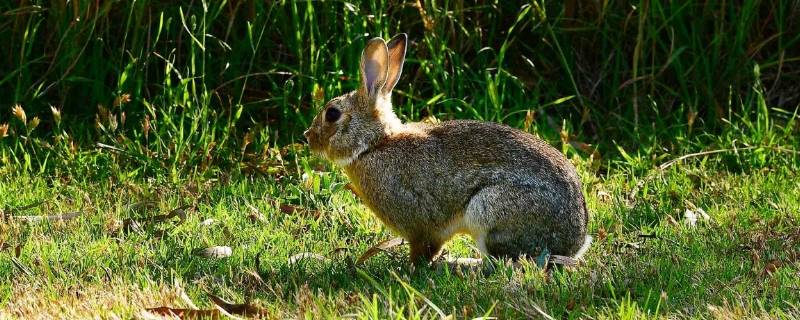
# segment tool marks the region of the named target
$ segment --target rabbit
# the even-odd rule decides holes
[[[456,234],[468,234],[475,241],[482,256],[514,259],[539,256],[545,248],[552,254],[579,258],[588,248],[592,238],[587,235],[588,214],[579,177],[574,167],[562,153],[533,135],[501,124],[464,120],[445,121],[438,124],[416,123],[403,123],[392,110],[391,93],[400,78],[407,46],[407,34],[398,34],[387,43],[381,38],[373,38],[367,42],[360,61],[361,84],[358,89],[330,100],[316,116],[304,134],[312,152],[330,160],[343,169],[357,196],[388,228],[409,242],[411,264],[435,262],[444,244]]]

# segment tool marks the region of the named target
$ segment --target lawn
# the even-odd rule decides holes
[[[255,317],[272,318],[543,318],[547,319],[720,318],[800,318],[800,18],[800,4],[789,0],[765,1],[388,1],[54,1],[0,1],[0,131],[0,318],[149,318],[171,314],[185,318]],[[388,37],[408,33],[407,61],[393,95],[394,110],[403,122],[469,119],[497,122],[534,134],[563,153],[578,168],[590,212],[589,231],[596,241],[577,266],[489,261],[494,267],[455,268],[444,262],[410,269],[407,244],[393,241],[393,236],[355,196],[340,168],[310,153],[301,134],[327,100],[359,87],[359,58],[368,38]],[[480,257],[470,238],[453,239],[444,250],[447,258]]]
[[[76,176],[46,177],[4,169],[0,177],[0,206],[5,208],[4,222],[0,226],[0,289],[0,316],[26,318],[45,316],[70,318],[95,316],[129,318],[155,307],[214,309],[208,293],[231,302],[248,302],[269,317],[437,318],[441,316],[519,318],[529,317],[610,318],[725,316],[798,316],[800,294],[800,183],[794,165],[732,173],[694,159],[640,177],[623,172],[592,173],[585,162],[577,161],[592,214],[590,232],[597,240],[579,267],[558,267],[547,273],[535,265],[501,266],[491,272],[476,269],[456,270],[439,266],[409,269],[406,246],[393,247],[356,265],[355,260],[370,247],[392,236],[346,187],[346,177],[300,149],[283,148],[283,157],[274,164],[282,169],[267,175],[204,177],[173,183],[157,179],[126,179],[116,176],[98,180]],[[446,254],[457,257],[478,257],[471,240],[458,237],[447,246]],[[23,221],[21,216],[54,215],[79,211],[82,215],[66,221]],[[230,246],[231,256],[210,256],[201,250],[217,246]]]

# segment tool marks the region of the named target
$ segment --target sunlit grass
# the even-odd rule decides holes
[[[796,83],[800,82],[800,11],[793,1],[622,2],[466,1],[421,2],[214,1],[174,2],[142,0],[125,2],[0,2],[0,221],[0,317],[132,317],[145,308],[165,305],[211,307],[207,292],[235,301],[248,301],[266,309],[272,318],[424,318],[455,317],[553,318],[800,317],[800,244],[799,125]],[[432,269],[409,270],[402,246],[355,267],[354,260],[369,247],[391,236],[348,190],[346,178],[334,166],[307,154],[299,135],[325,101],[358,86],[358,60],[365,40],[375,36],[389,37],[402,31],[410,34],[408,61],[393,98],[400,119],[476,119],[499,122],[536,134],[566,154],[579,168],[592,216],[589,229],[596,241],[582,267],[547,274],[530,265],[489,274]],[[67,222],[22,223],[19,217],[77,212],[82,215]],[[478,255],[466,237],[450,243],[447,253],[462,257]],[[230,245],[232,256],[218,259],[197,256],[197,249]],[[188,205],[185,220],[151,221],[151,217]],[[683,215],[703,209],[711,218],[691,227]],[[289,258],[301,253],[319,254],[329,260],[306,259],[290,264]]]
[[[166,180],[126,181],[115,178],[105,181],[90,181],[78,177],[56,180],[5,171],[0,178],[0,205],[10,214],[0,226],[0,281],[1,310],[15,317],[27,317],[35,313],[54,314],[63,307],[72,315],[105,314],[132,315],[147,307],[187,305],[177,295],[164,296],[164,291],[184,290],[196,305],[209,307],[206,291],[233,301],[249,301],[270,311],[274,317],[359,315],[363,317],[438,317],[436,309],[459,318],[487,315],[509,318],[537,316],[536,308],[557,318],[668,316],[697,316],[723,312],[739,312],[745,315],[796,313],[800,273],[800,224],[800,181],[789,167],[734,174],[719,170],[719,166],[694,162],[674,166],[646,181],[632,200],[628,193],[644,179],[620,172],[603,177],[583,174],[591,215],[590,231],[596,240],[583,265],[574,269],[559,269],[548,275],[532,265],[513,269],[502,268],[491,274],[473,271],[457,272],[441,269],[409,270],[405,246],[378,255],[355,267],[353,262],[367,247],[392,236],[343,185],[345,178],[335,171],[306,171],[306,179],[288,169],[279,183],[272,176],[216,180],[196,179],[174,184]],[[17,216],[55,214],[81,210],[84,215],[71,221],[33,224],[18,221]],[[460,257],[478,257],[473,245],[464,237],[448,245],[447,254]],[[198,256],[196,250],[213,246],[231,246],[232,256],[218,259]],[[147,217],[166,213],[182,205],[189,205],[185,220],[150,221]],[[700,209],[711,217],[692,226],[684,217],[684,211]],[[327,256],[327,262],[311,258],[289,264],[289,257],[303,252]],[[45,202],[29,210],[12,210],[39,201]],[[300,154],[297,163],[316,162]],[[130,219],[142,221],[138,228],[129,227]]]

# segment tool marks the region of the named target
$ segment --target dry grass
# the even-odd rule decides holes
[[[82,283],[67,287],[47,283],[41,280],[24,279],[15,281],[12,285],[12,293],[8,300],[0,309],[0,318],[35,319],[85,319],[90,318],[119,319],[127,319],[149,308],[161,306],[184,307],[190,307],[184,291],[179,285],[166,286],[150,281],[143,285],[137,285],[118,279],[102,283]]]

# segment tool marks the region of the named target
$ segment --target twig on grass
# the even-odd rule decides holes
[[[32,271],[21,263],[16,257],[12,257],[11,260],[13,265],[22,272],[26,275],[30,277],[34,277]]]
[[[664,240],[671,243],[676,246],[683,248],[687,248],[686,246],[681,244],[674,240],[666,237],[660,236],[654,233],[652,234],[639,234],[638,237],[640,238],[647,239],[651,239]]]
[[[716,154],[720,153],[744,151],[755,149],[760,147],[754,146],[749,146],[751,147],[736,148],[712,150],[694,153],[684,155],[672,160],[666,162],[658,166],[659,170],[665,170],[676,163],[690,158],[701,156]]]

